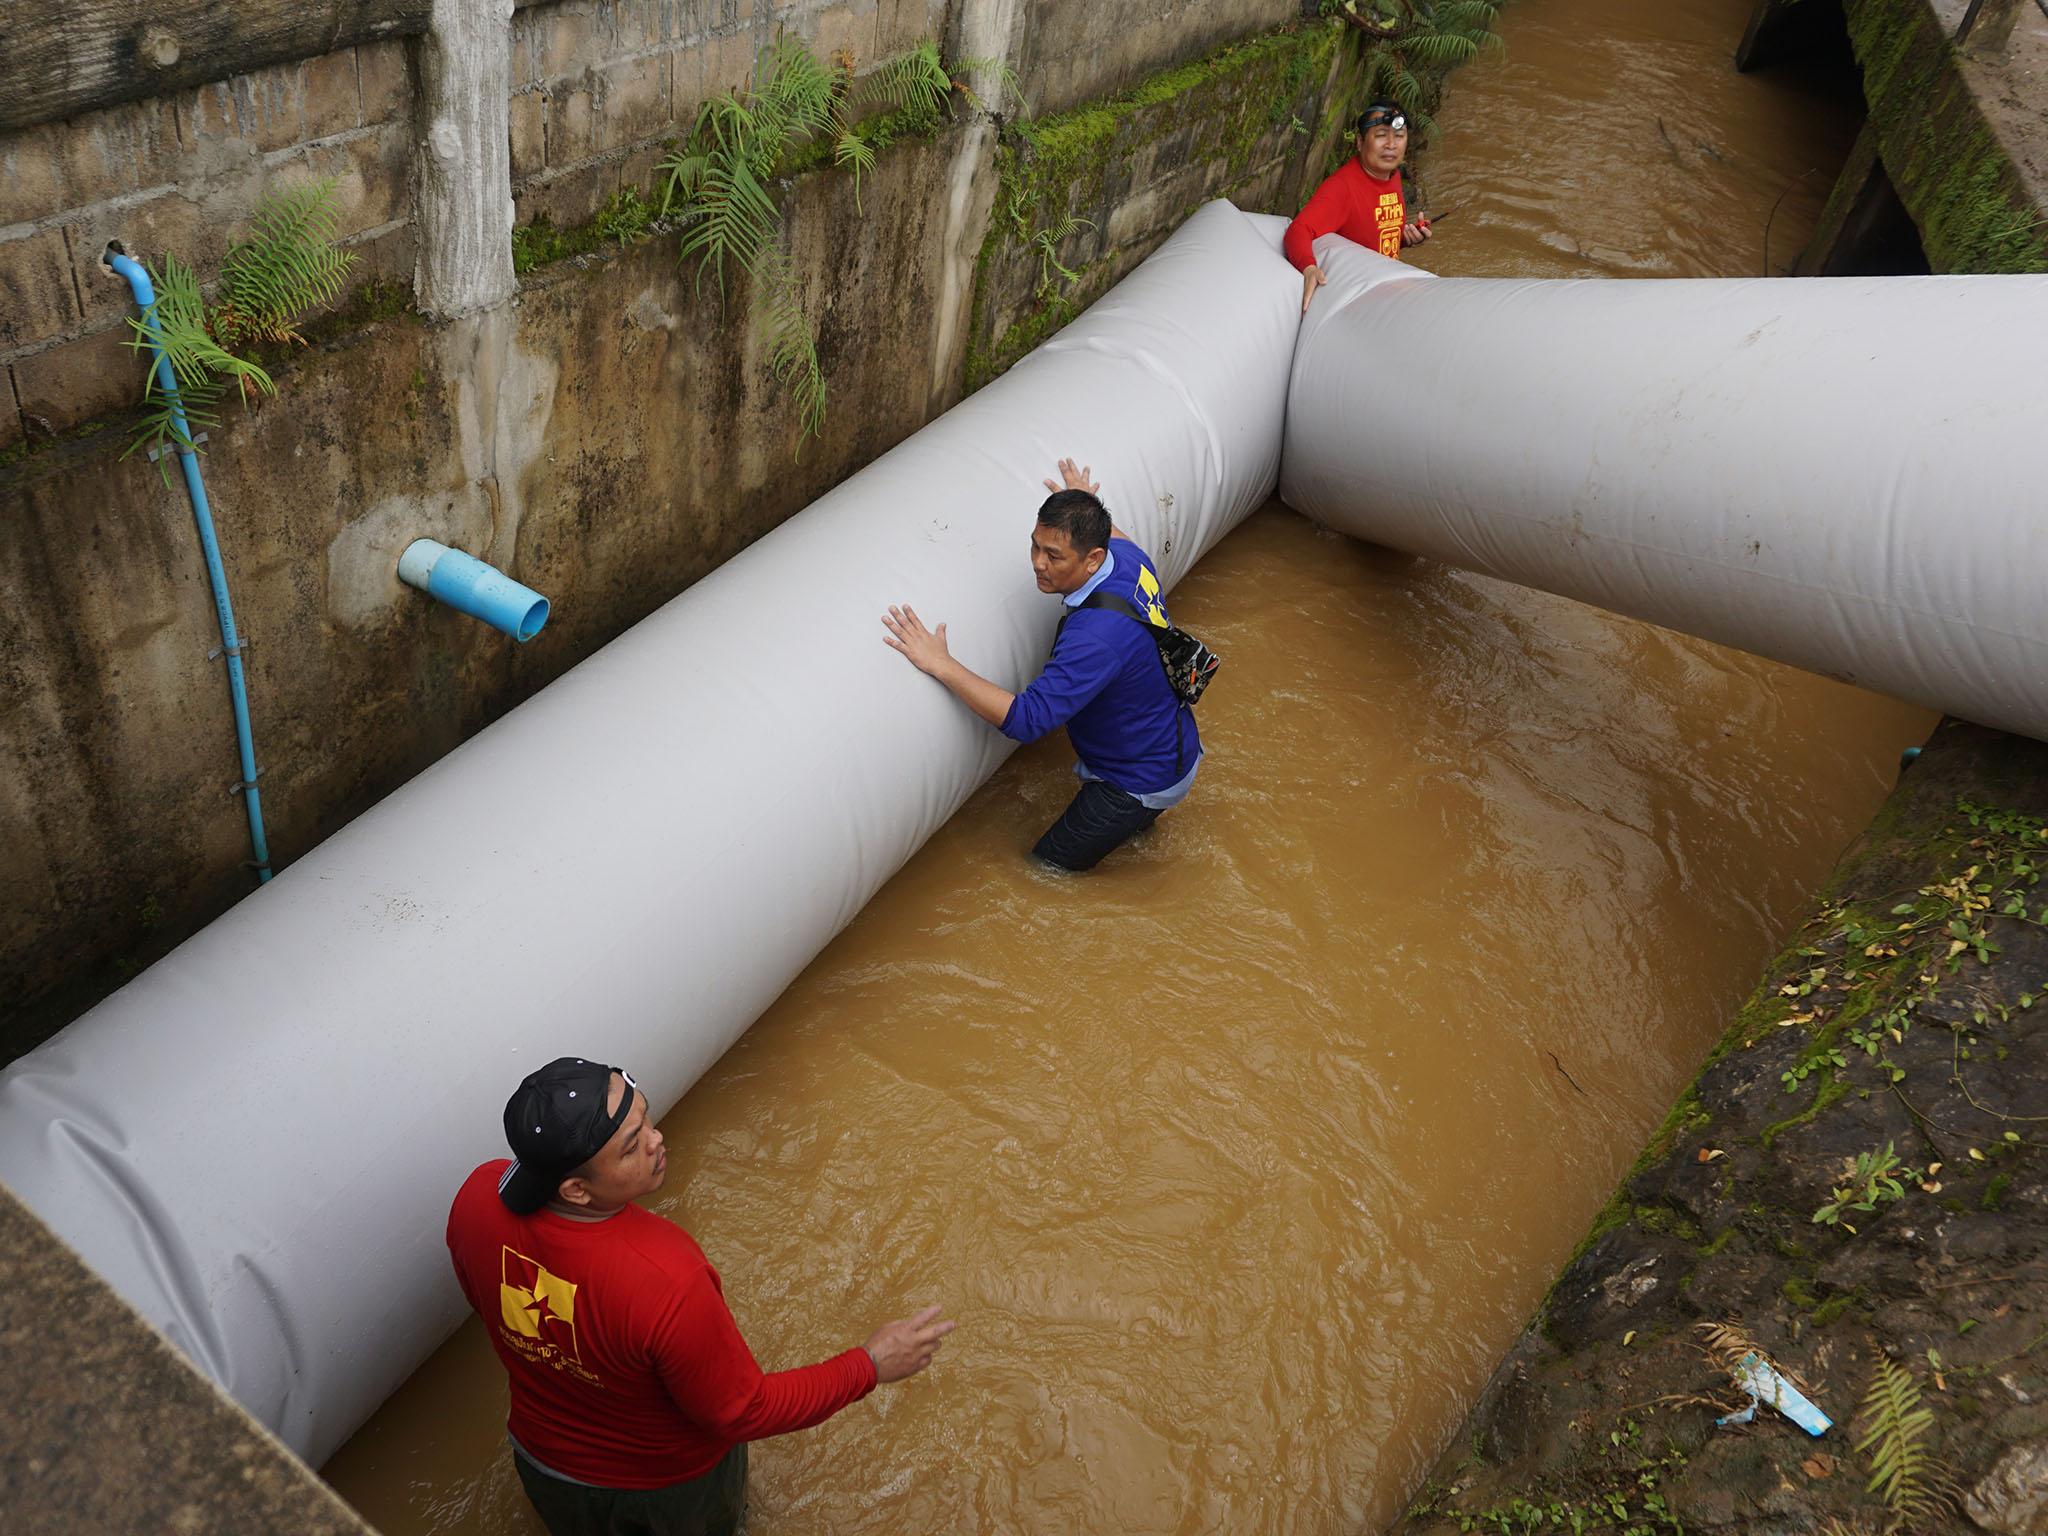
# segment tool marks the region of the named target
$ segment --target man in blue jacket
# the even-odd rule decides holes
[[[931,631],[909,607],[893,607],[884,619],[887,642],[1007,736],[1026,743],[1066,725],[1082,783],[1071,804],[1034,847],[1034,855],[1063,870],[1085,871],[1188,794],[1203,752],[1193,716],[1174,693],[1148,625],[1168,625],[1160,580],[1145,552],[1115,527],[1084,467],[1061,460],[1062,484],[1049,480],[1030,546],[1039,591],[1061,596],[1065,608],[1051,658],[1037,678],[1017,695],[968,669],[948,653],[945,623]],[[1122,600],[1134,613],[1088,601],[1099,593]]]

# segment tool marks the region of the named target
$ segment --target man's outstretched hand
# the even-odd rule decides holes
[[[1060,482],[1049,478],[1043,482],[1048,490],[1056,493],[1062,490],[1078,490],[1093,494],[1099,494],[1099,485],[1090,478],[1091,471],[1089,466],[1077,466],[1073,458],[1064,458],[1059,461]]]
[[[910,1318],[892,1321],[877,1329],[866,1342],[865,1349],[875,1363],[878,1385],[904,1379],[921,1371],[931,1362],[945,1336],[954,1330],[956,1322],[940,1318],[942,1306],[931,1305]]]
[[[1062,490],[1078,490],[1099,496],[1100,485],[1092,479],[1092,467],[1084,465],[1077,466],[1076,461],[1070,457],[1059,460],[1060,482],[1049,478],[1043,482],[1048,490],[1056,493]],[[1111,538],[1128,540],[1131,536],[1112,523]]]
[[[979,675],[950,656],[944,622],[929,630],[909,605],[892,606],[882,619],[885,643],[905,656],[918,670],[942,683],[984,721],[1001,729],[1015,700],[1013,694]]]
[[[950,657],[946,637],[946,626],[942,621],[934,631],[928,628],[909,606],[892,606],[882,619],[886,631],[885,642],[908,658],[921,672],[936,676]]]

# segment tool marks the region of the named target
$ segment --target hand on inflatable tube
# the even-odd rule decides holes
[[[1060,481],[1049,478],[1042,481],[1048,491],[1055,493],[1065,490],[1080,490],[1099,497],[1100,485],[1090,478],[1092,471],[1090,466],[1082,465],[1077,467],[1075,460],[1069,457],[1059,460]],[[1131,536],[1112,523],[1110,534],[1111,538],[1129,540]]]
[[[1327,279],[1319,265],[1313,264],[1303,270],[1304,282],[1302,304],[1302,313],[1306,314],[1317,289],[1325,284]]]
[[[1008,716],[1015,695],[972,671],[949,655],[944,622],[932,631],[909,606],[892,606],[882,620],[886,630],[885,643],[905,655],[918,670],[942,683],[985,721],[1000,728]]]
[[[919,1372],[929,1365],[944,1339],[957,1325],[955,1321],[941,1318],[942,1306],[934,1304],[911,1317],[886,1323],[872,1334],[864,1346],[875,1366],[878,1385],[902,1380]]]

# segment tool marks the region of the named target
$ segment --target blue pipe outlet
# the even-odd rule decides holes
[[[417,539],[401,554],[397,572],[402,581],[524,643],[539,633],[551,610],[548,599],[471,555],[430,539]]]
[[[243,795],[253,855],[252,860],[259,882],[268,882],[272,876],[262,813],[241,646],[232,611],[227,582],[208,501],[173,367],[160,348],[150,345],[158,386],[168,402],[178,436],[176,449],[192,508],[214,601],[228,676],[242,779],[233,789]],[[147,269],[124,254],[118,242],[110,242],[103,257],[106,265],[126,281],[153,337],[156,299]]]

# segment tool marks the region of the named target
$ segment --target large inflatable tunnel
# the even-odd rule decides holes
[[[572,1046],[629,1065],[665,1111],[998,763],[1008,745],[881,644],[878,615],[905,599],[940,620],[969,666],[1020,686],[1047,651],[1057,607],[1034,590],[1024,552],[1038,482],[1066,452],[1088,457],[1117,513],[1173,581],[1276,486],[1296,508],[1358,536],[1580,599],[2022,732],[2048,738],[2048,628],[2034,535],[2048,463],[2039,396],[2048,278],[1575,282],[1434,279],[1332,239],[1318,250],[1333,279],[1302,322],[1297,275],[1278,254],[1280,224],[1213,203],[1059,337],[410,783],[40,1049],[0,1073],[0,1176],[210,1374],[309,1459],[324,1459],[449,1331],[462,1311],[441,1244],[447,1199],[472,1165],[499,1152],[498,1112],[518,1076]]]
[[[2048,411],[2043,401],[2048,276],[1616,281],[1437,279],[1330,237],[1316,247],[1330,278],[1302,327],[1289,402],[1281,494],[1291,507],[1357,537],[1596,605],[2018,733],[2048,739],[2048,607],[2040,531],[2048,476]]]
[[[503,1153],[499,1114],[519,1076],[568,1049],[632,1067],[657,1111],[671,1106],[1003,758],[1010,745],[883,645],[879,617],[895,601],[947,622],[954,651],[981,672],[1021,687],[1049,650],[1059,605],[1036,592],[1027,557],[1031,517],[1062,454],[1086,456],[1120,519],[1172,582],[1275,488],[1299,286],[1277,250],[1281,225],[1215,202],[1051,342],[405,786],[0,1077],[0,1175],[143,1314],[308,1460],[326,1458],[452,1329],[464,1311],[441,1240],[451,1191],[477,1162]]]

